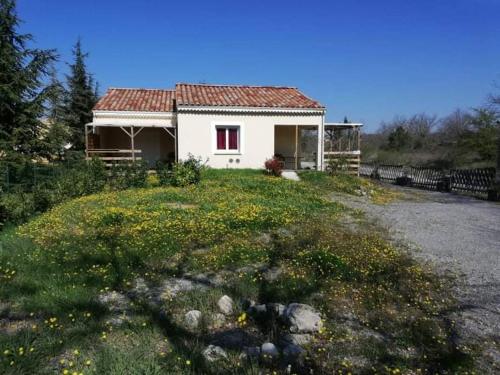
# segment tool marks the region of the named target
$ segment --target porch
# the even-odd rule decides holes
[[[350,174],[359,175],[359,171],[361,159],[361,130],[362,124],[358,123],[324,123],[324,134],[318,133],[318,126],[308,125],[275,125],[274,149],[275,151],[275,156],[283,162],[283,167],[290,170],[325,169],[329,168],[329,164],[339,164]]]
[[[297,170],[317,169],[320,162],[318,156],[320,153],[320,144],[318,136],[318,126],[308,125],[275,125],[274,150],[274,156],[283,162],[284,169]]]
[[[324,150],[323,154],[325,170],[332,164],[336,164],[346,169],[349,174],[358,175],[361,161],[361,127],[364,126],[360,123],[324,123]]]
[[[154,168],[157,162],[174,163],[177,159],[177,150],[176,127],[147,125],[143,126],[123,126],[108,124],[100,124],[90,123],[85,126],[86,158],[89,159],[96,157],[104,161],[107,166],[111,166],[117,163],[132,162],[144,160],[149,168]]]

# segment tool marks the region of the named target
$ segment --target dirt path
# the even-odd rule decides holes
[[[500,368],[500,204],[462,196],[395,187],[390,186],[402,193],[402,199],[387,205],[374,205],[365,198],[342,197],[342,202],[351,207],[363,210],[368,218],[388,229],[392,238],[410,245],[411,252],[415,256],[435,264],[440,271],[456,273],[460,276],[456,292],[461,308],[452,317],[457,319],[460,336],[474,338],[477,342],[486,343],[485,360]]]

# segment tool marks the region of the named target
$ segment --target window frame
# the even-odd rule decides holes
[[[213,154],[228,155],[243,155],[244,137],[244,130],[243,123],[239,122],[212,122],[212,150]],[[238,135],[237,143],[238,149],[229,149],[229,129],[237,129],[237,137]],[[218,149],[217,140],[217,133],[218,129],[225,129],[225,149]]]

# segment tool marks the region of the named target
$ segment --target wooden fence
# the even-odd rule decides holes
[[[430,190],[464,192],[483,198],[488,197],[488,191],[492,188],[495,177],[495,168],[459,169],[446,170],[435,168],[412,166],[377,164],[372,164],[362,163],[359,170],[361,176],[367,177],[414,187]]]

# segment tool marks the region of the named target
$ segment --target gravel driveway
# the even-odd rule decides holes
[[[485,359],[496,368],[500,361],[499,347],[500,343],[500,204],[457,195],[390,186],[402,193],[402,199],[387,205],[374,205],[365,198],[342,198],[342,202],[351,207],[363,210],[377,224],[387,228],[392,238],[410,245],[410,250],[414,256],[433,263],[440,272],[452,272],[460,276],[456,291],[456,295],[460,303],[460,309],[451,317],[457,320],[459,336],[470,338],[477,342],[486,343]]]

